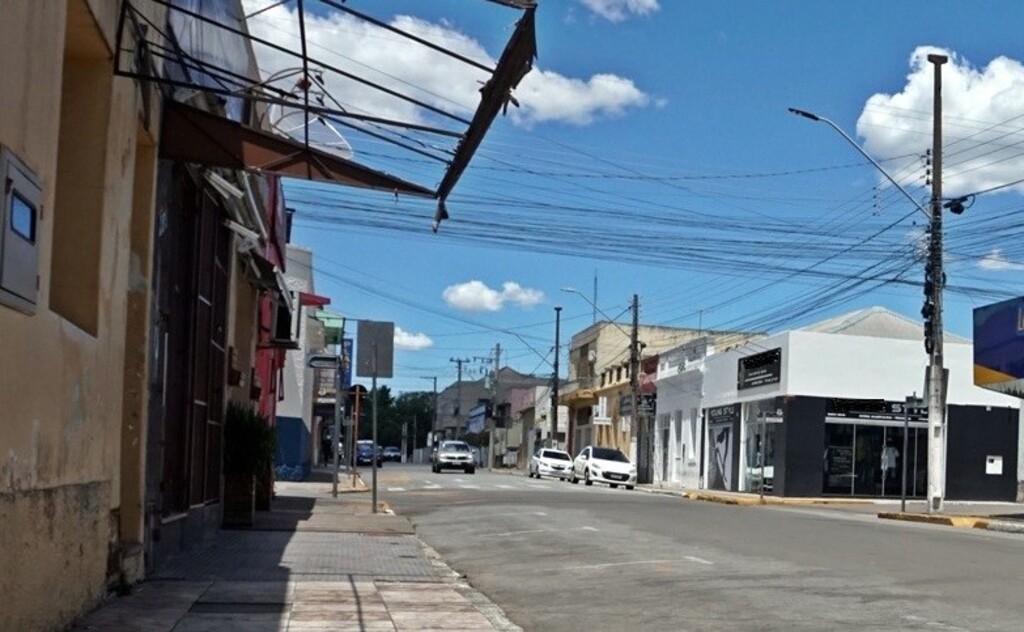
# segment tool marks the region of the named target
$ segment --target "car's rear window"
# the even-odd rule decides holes
[[[541,454],[542,458],[548,458],[558,460],[570,461],[571,460],[568,454],[563,452],[550,450],[545,450]]]
[[[593,458],[611,461],[624,462],[629,462],[629,459],[619,450],[607,448],[593,448],[592,453]]]

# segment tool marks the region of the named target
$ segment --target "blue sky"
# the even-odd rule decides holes
[[[541,0],[537,15],[539,59],[516,93],[521,106],[498,120],[448,203],[451,219],[433,234],[431,202],[290,180],[285,192],[297,212],[293,242],[314,248],[318,292],[332,297],[334,309],[351,317],[394,321],[404,334],[396,358],[395,390],[429,389],[423,377],[438,376],[440,388],[455,380],[454,358],[486,357],[498,342],[506,352],[503,363],[526,373],[550,374],[554,305],[562,305],[563,377],[568,339],[591,322],[592,309],[581,297],[559,291],[568,285],[590,294],[596,273],[600,309],[624,320],[632,293],[640,295],[642,322],[718,329],[783,330],[877,304],[916,318],[921,306],[919,247],[923,217],[832,129],[788,114],[791,105],[828,116],[870,151],[919,200],[927,200],[925,152],[931,145],[931,66],[922,60],[933,47],[953,56],[944,69],[946,192],[954,196],[996,188],[977,197],[963,216],[946,215],[949,286],[945,301],[947,329],[970,337],[971,308],[1022,293],[1021,197],[1024,162],[1024,44],[1024,4],[948,2],[684,2],[676,0]],[[459,73],[401,48],[392,40],[351,26],[322,7],[308,28],[339,27],[322,38],[322,55],[392,81],[462,115],[475,105],[478,72]],[[496,59],[519,13],[483,0],[382,1],[351,5],[479,59]],[[433,187],[442,172],[428,161],[392,154],[352,137],[354,158]],[[390,107],[342,84],[327,86],[349,106],[374,111]],[[260,15],[267,33],[283,32],[292,16],[287,5]],[[396,106],[391,115],[429,121],[430,115]],[[275,67],[275,59],[262,52],[261,67]],[[247,9],[267,3],[246,0]]]

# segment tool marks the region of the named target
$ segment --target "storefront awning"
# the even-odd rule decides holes
[[[298,292],[300,306],[311,306],[321,308],[331,303],[331,298],[305,292]]]
[[[160,158],[217,167],[241,170],[252,170],[305,179],[425,197],[434,197],[431,190],[305,145],[293,139],[262,131],[179,102],[170,101],[165,106],[160,148]]]

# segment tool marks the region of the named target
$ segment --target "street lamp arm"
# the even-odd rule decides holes
[[[824,122],[837,132],[856,149],[879,171],[920,211],[927,217],[931,218],[931,213],[924,209],[918,201],[907,191],[876,161],[853,139],[837,125],[828,118],[822,117],[807,111],[794,108],[787,108],[791,113],[818,122]]]
[[[609,316],[599,307],[584,294],[572,287],[562,287],[561,291],[578,295],[582,298],[621,332],[628,337],[631,335],[622,328],[614,319]]]

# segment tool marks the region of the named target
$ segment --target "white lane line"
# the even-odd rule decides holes
[[[457,478],[456,477],[455,482],[460,483],[464,483],[466,482],[465,479],[461,478]]]
[[[427,484],[422,487],[422,489],[431,490],[435,490],[442,489],[442,485],[432,484]]]
[[[495,486],[500,489],[516,489],[514,488],[516,487],[508,485],[498,484]]]
[[[463,484],[458,486],[462,489],[469,490],[476,490],[480,489],[480,486],[476,485]]]
[[[479,515],[475,516],[480,519],[511,516],[531,516],[531,515],[543,517],[548,515],[544,512],[511,512]]]
[[[506,537],[516,535],[521,535],[556,532],[563,532],[582,530],[597,531],[597,529],[590,527],[578,527],[580,528],[568,529],[541,529],[516,531],[492,534],[484,534],[484,537]]]
[[[622,566],[656,564],[665,564],[672,563],[672,560],[648,560],[644,561],[621,562],[613,563],[607,563],[591,565],[564,567],[565,570],[576,570],[599,569]]]
[[[686,560],[700,564],[707,565],[714,565],[714,562],[701,558],[694,556],[683,556]]]
[[[387,490],[389,492],[403,492],[407,491],[406,488],[402,487],[388,487]]]

